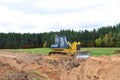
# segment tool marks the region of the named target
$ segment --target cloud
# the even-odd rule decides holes
[[[120,9],[119,11],[120,5],[120,1],[118,0],[91,0],[93,1],[87,0],[0,0],[0,32],[23,32],[21,33],[28,32],[32,32],[30,33],[36,32],[34,33],[53,31],[58,31],[62,29],[67,29],[82,30],[86,29],[90,30],[94,28],[98,28],[102,26],[113,25],[117,23],[119,23],[120,19]]]
[[[0,22],[0,26],[7,27],[5,26],[11,25],[13,24],[5,22]]]
[[[97,2],[93,2],[86,0],[82,1],[82,4],[80,1],[82,0],[71,0],[67,1],[61,0],[36,0],[32,1],[34,0],[29,0],[19,1],[19,0],[14,2],[14,0],[10,2],[6,0],[7,1],[1,1],[0,3],[2,6],[6,6],[12,9],[18,9],[26,13],[31,14],[39,14],[44,15],[49,14],[47,15],[52,14],[59,14],[64,13],[77,12],[82,11],[93,8],[100,6],[101,4],[98,3],[98,0]],[[97,0],[93,0],[95,1]],[[87,2],[89,3],[86,3]]]

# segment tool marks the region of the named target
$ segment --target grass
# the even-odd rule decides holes
[[[91,55],[99,56],[102,55],[113,55],[115,50],[120,50],[120,48],[81,48],[81,51],[90,51]],[[33,49],[10,49],[6,51],[16,52],[23,53],[28,53],[41,54],[47,54],[52,50],[49,48],[35,48]]]
[[[91,55],[99,56],[102,55],[113,55],[115,50],[120,50],[120,48],[83,48],[80,50],[85,51],[90,51]]]
[[[34,48],[30,49],[10,49],[6,50],[8,51],[16,53],[27,53],[40,54],[47,54],[52,50],[49,48]]]

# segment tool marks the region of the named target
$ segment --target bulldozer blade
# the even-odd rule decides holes
[[[77,59],[80,58],[84,58],[85,59],[89,57],[90,56],[90,52],[86,51],[82,52],[80,52],[76,53],[76,57]]]

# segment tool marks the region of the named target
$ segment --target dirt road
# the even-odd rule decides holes
[[[76,59],[71,57],[55,56],[40,55],[34,54],[18,53],[14,53],[2,51],[0,51],[0,80],[120,80],[120,55],[106,56],[95,57],[91,57],[86,60],[82,59]]]

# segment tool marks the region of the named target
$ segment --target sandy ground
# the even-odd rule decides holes
[[[2,51],[0,51],[0,80],[120,80],[120,55],[106,56],[95,57],[91,57],[85,60],[86,59],[76,59],[72,57],[64,56],[51,56],[34,54],[18,53],[14,53]]]

